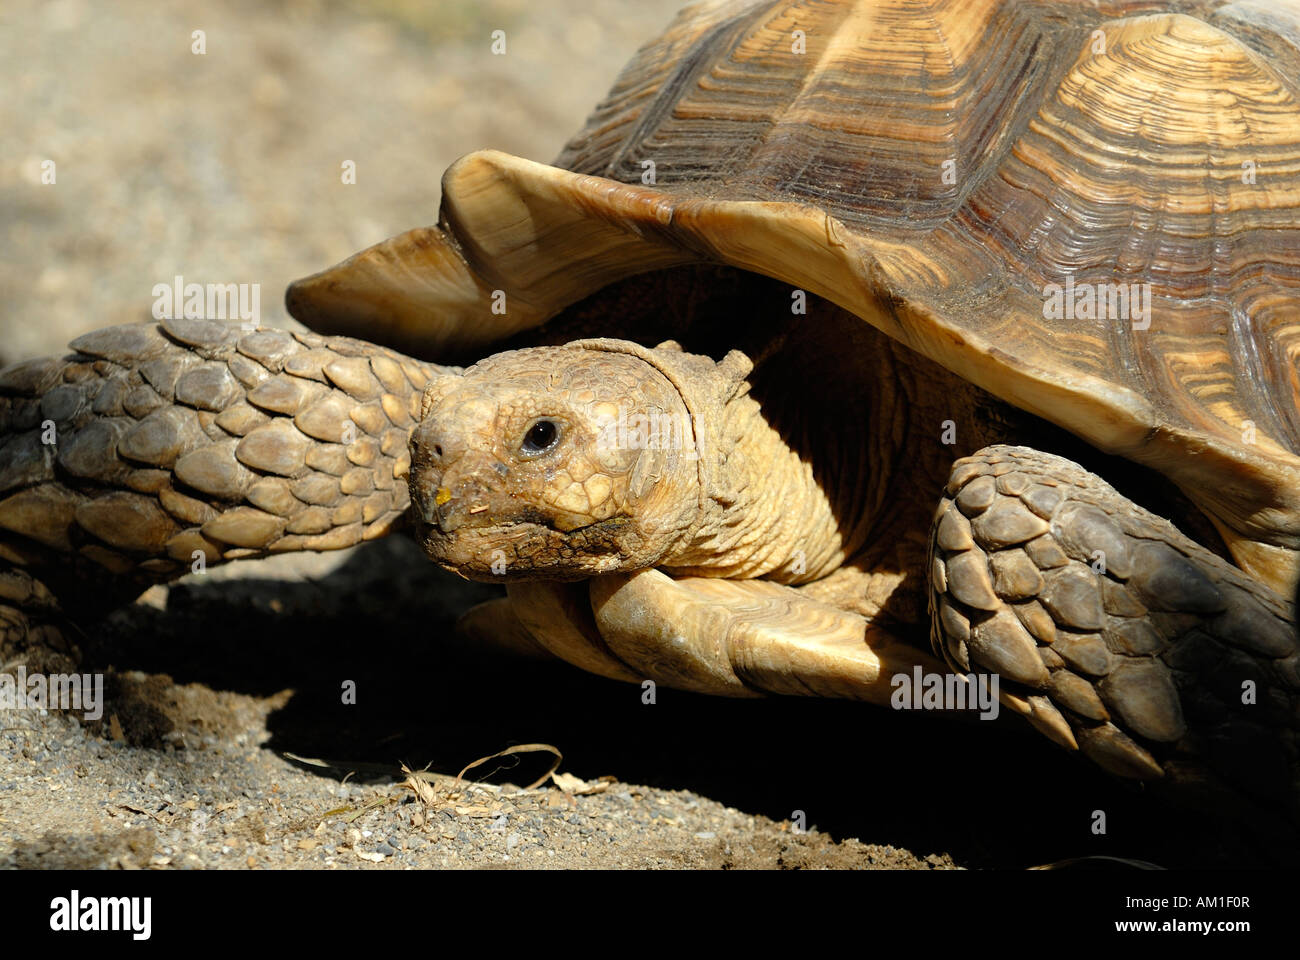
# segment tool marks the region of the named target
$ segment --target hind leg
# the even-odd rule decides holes
[[[937,513],[931,540],[930,601],[932,646],[957,669],[995,672],[1022,714],[1058,744],[1079,751],[1111,773],[1222,807],[1239,801],[1300,823],[1300,764],[1296,752],[1300,725],[1300,667],[1292,604],[1139,506],[1073,462],[1028,448],[994,445],[955,463]]]

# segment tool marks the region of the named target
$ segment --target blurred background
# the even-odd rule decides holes
[[[163,4],[149,0],[4,0],[0,8],[0,364],[62,350],[69,339],[99,326],[149,319],[153,286],[179,275],[198,283],[261,283],[261,323],[292,326],[281,303],[285,286],[390,235],[437,220],[442,170],[467,151],[492,147],[540,161],[550,161],[606,91],[634,50],[664,28],[683,0],[182,0]],[[506,54],[491,52],[495,30],[505,31]],[[355,162],[356,184],[342,183],[342,163]],[[54,184],[41,182],[46,160],[54,161]],[[202,30],[206,54],[193,53],[196,30]]]

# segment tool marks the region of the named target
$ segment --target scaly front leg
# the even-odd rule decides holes
[[[998,672],[1004,694],[1039,729],[1066,749],[1078,750],[1114,775],[1174,790],[1190,800],[1217,807],[1267,811],[1293,824],[1300,821],[1300,762],[1296,753],[1300,720],[1300,668],[1292,604],[1068,460],[1023,447],[992,446],[955,463],[932,528],[930,580],[931,644],[955,669]]]
[[[64,623],[54,596],[84,609],[92,593],[102,594],[100,606],[126,600],[146,585],[239,557],[291,551],[338,549],[384,534],[403,520],[408,506],[408,435],[419,416],[422,389],[442,369],[360,341],[270,330],[245,331],[236,325],[198,319],[105,328],[73,341],[71,357],[23,362],[0,373],[0,665],[29,651],[59,649]]]

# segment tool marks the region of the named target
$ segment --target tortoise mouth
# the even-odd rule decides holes
[[[426,554],[442,568],[471,580],[500,583],[533,580],[579,580],[623,569],[627,553],[624,542],[632,527],[627,517],[615,517],[564,530],[558,529],[549,518],[527,515],[444,532],[438,525],[420,521],[416,536]]]

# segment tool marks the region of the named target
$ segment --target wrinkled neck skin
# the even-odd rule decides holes
[[[931,518],[954,459],[1010,436],[1031,436],[1024,417],[965,381],[856,321],[836,328],[834,338],[843,348],[828,356],[823,336],[809,335],[780,344],[748,379],[753,389],[736,392],[712,425],[718,454],[706,461],[701,480],[709,494],[691,533],[657,564],[675,574],[744,578],[763,577],[791,585],[812,584],[812,595],[872,617],[887,603],[896,618],[918,622],[924,611],[924,567]]]
[[[802,461],[763,417],[761,406],[747,394],[728,402],[718,423],[697,424],[697,432],[713,431],[716,454],[700,469],[704,492],[698,517],[678,547],[665,556],[659,565],[674,574],[746,579],[764,577],[792,584],[818,579],[843,562],[845,548],[830,499],[815,481],[811,465]]]
[[[821,580],[863,550],[884,510],[902,435],[895,426],[902,394],[893,372],[893,355],[886,352],[857,358],[868,367],[829,372],[825,382],[811,380],[796,356],[756,372],[711,419],[696,415],[703,495],[699,515],[681,540],[657,565],[674,574],[747,579],[759,577],[793,585]],[[683,391],[688,407],[697,410],[688,384]]]

